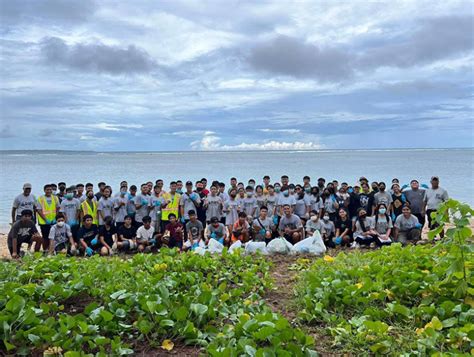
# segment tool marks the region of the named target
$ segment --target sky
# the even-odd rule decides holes
[[[0,0],[0,149],[32,149],[122,151],[362,149],[403,148],[474,147],[474,72],[474,3],[454,1],[394,1],[378,2],[356,1],[258,1],[214,0],[120,1]]]

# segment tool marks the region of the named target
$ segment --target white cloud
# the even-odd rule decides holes
[[[194,137],[199,137],[203,135],[209,135],[216,134],[212,131],[194,130],[189,130],[187,131],[178,131],[169,133],[165,133],[164,135],[168,135],[181,137],[185,138]]]
[[[191,143],[191,148],[194,150],[215,151],[250,150],[314,150],[323,148],[323,146],[314,142],[300,142],[302,141],[288,142],[274,141],[274,140],[257,143],[245,143],[245,142],[235,145],[221,144],[221,138],[213,133],[209,133],[204,135],[201,139]]]
[[[70,126],[75,128],[86,129],[90,128],[91,129],[95,129],[109,131],[123,131],[126,129],[139,129],[143,128],[143,124],[117,124],[113,123],[99,122],[101,123],[85,124],[71,124]]]
[[[273,129],[265,128],[263,129],[258,129],[259,131],[267,133],[279,133],[292,134],[296,134],[300,133],[300,130],[298,129]]]

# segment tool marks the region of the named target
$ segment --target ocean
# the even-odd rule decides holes
[[[281,175],[286,174],[290,177],[290,182],[299,183],[305,175],[309,175],[315,184],[318,177],[354,184],[360,176],[365,176],[371,181],[385,181],[388,188],[393,177],[397,177],[403,185],[416,177],[421,183],[429,184],[430,176],[436,175],[440,176],[440,185],[446,189],[451,197],[474,206],[474,149],[462,149],[345,150],[222,152],[56,152],[30,151],[0,152],[0,181],[2,189],[0,197],[0,225],[4,231],[10,221],[11,206],[15,196],[21,193],[23,183],[28,182],[33,185],[33,193],[37,196],[43,193],[42,187],[46,183],[65,181],[68,185],[73,184],[91,182],[96,186],[98,182],[104,181],[117,191],[120,181],[125,180],[138,186],[145,181],[154,181],[159,178],[165,180],[165,189],[171,180],[196,180],[206,177],[210,183],[213,180],[223,181],[228,185],[230,177],[234,176],[245,183],[252,177],[259,183],[264,175],[270,175],[272,182],[278,181]]]

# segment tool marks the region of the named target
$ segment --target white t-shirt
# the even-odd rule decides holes
[[[154,232],[154,227],[152,226],[151,225],[149,229],[147,229],[143,226],[140,226],[137,231],[136,234],[138,242],[139,241],[149,241],[153,238]]]

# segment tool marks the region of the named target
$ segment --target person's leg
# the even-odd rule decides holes
[[[42,237],[38,234],[39,235],[34,235],[29,242],[34,242],[35,244],[34,250],[35,252],[39,252],[43,243],[43,241]],[[45,238],[48,239],[49,241],[49,238]]]
[[[407,243],[407,232],[401,232],[401,230],[398,234],[397,240],[395,240],[403,245],[406,245]]]
[[[420,213],[415,213],[417,214],[413,214],[418,218],[419,223],[422,225],[422,229],[425,223],[425,215],[423,215]]]
[[[49,234],[51,229],[51,225],[49,224],[43,224],[45,225],[40,225],[40,228],[41,234],[43,238],[43,244],[42,242],[43,251],[48,251],[50,242],[49,238]]]
[[[108,249],[104,246],[103,247],[102,246],[100,250],[100,254],[101,256],[105,256],[109,255],[109,253]]]
[[[334,242],[333,243],[334,234],[329,235],[331,236],[327,236],[323,238],[323,241],[326,246],[326,247],[331,248],[335,248],[336,246]]]
[[[411,228],[413,229],[409,230],[407,235],[408,240],[415,242],[419,240],[420,240],[421,236],[421,230],[417,228]]]
[[[295,244],[301,240],[301,236],[300,233],[296,232],[295,231],[292,235],[292,244]]]

